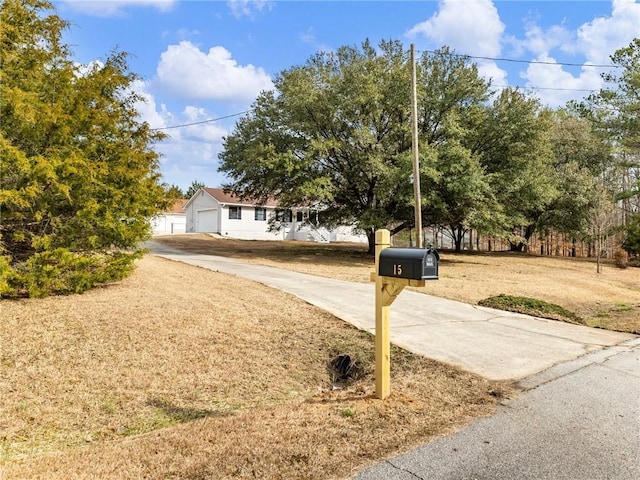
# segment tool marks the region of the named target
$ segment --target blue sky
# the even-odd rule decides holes
[[[65,41],[71,45],[77,61],[84,64],[104,60],[113,49],[130,52],[130,66],[141,78],[134,88],[148,100],[139,107],[142,118],[155,128],[163,128],[171,137],[156,147],[161,154],[163,181],[186,189],[194,179],[211,186],[220,186],[226,179],[217,171],[223,136],[230,134],[238,117],[179,128],[167,128],[226,116],[246,111],[261,90],[271,88],[273,78],[283,69],[302,64],[319,50],[334,50],[343,45],[358,45],[368,37],[374,44],[383,39],[401,40],[407,47],[413,42],[418,50],[432,50],[448,45],[458,53],[482,58],[476,58],[481,74],[498,86],[522,86],[550,107],[562,106],[570,99],[579,99],[602,86],[600,75],[606,69],[587,65],[609,65],[611,54],[640,36],[640,0],[586,1],[503,1],[481,0],[401,1],[245,1],[110,0],[105,1],[62,0],[53,2],[60,16],[71,22],[71,28],[65,35]]]

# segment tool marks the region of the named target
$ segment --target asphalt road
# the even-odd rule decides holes
[[[398,457],[383,462],[356,475],[355,480],[640,480],[640,338],[619,346],[603,350],[557,366],[520,382],[529,390],[503,405],[494,416],[480,420],[452,435],[440,438]]]

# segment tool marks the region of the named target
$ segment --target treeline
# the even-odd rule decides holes
[[[595,94],[554,111],[532,96],[515,88],[495,88],[479,75],[477,66],[467,57],[457,55],[445,47],[433,53],[423,53],[417,62],[418,118],[423,225],[446,230],[457,250],[461,250],[466,233],[473,231],[505,241],[511,250],[522,250],[549,231],[573,240],[601,246],[614,235],[630,254],[639,254],[638,226],[640,222],[640,144],[637,112],[640,106],[640,38],[611,56],[615,69],[603,76],[607,87]],[[278,197],[282,205],[313,205],[321,209],[320,221],[326,225],[353,224],[368,234],[372,251],[375,229],[388,227],[395,233],[414,227],[411,151],[411,89],[409,55],[399,41],[382,42],[377,49],[367,41],[360,47],[345,46],[334,52],[314,54],[305,64],[282,71],[275,80],[275,90],[261,93],[249,114],[240,120],[232,134],[225,139],[220,168],[231,180],[226,187],[247,198]]]

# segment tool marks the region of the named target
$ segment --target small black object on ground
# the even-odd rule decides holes
[[[333,378],[333,382],[344,382],[353,379],[355,379],[357,371],[357,363],[349,354],[341,354],[329,362],[330,368],[334,376]]]

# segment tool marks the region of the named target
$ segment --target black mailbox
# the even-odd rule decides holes
[[[417,248],[400,248],[390,247],[382,250],[379,259],[379,269],[378,273],[380,276],[420,280],[434,280],[438,279],[438,269],[439,255],[437,251],[431,247],[427,249]]]

